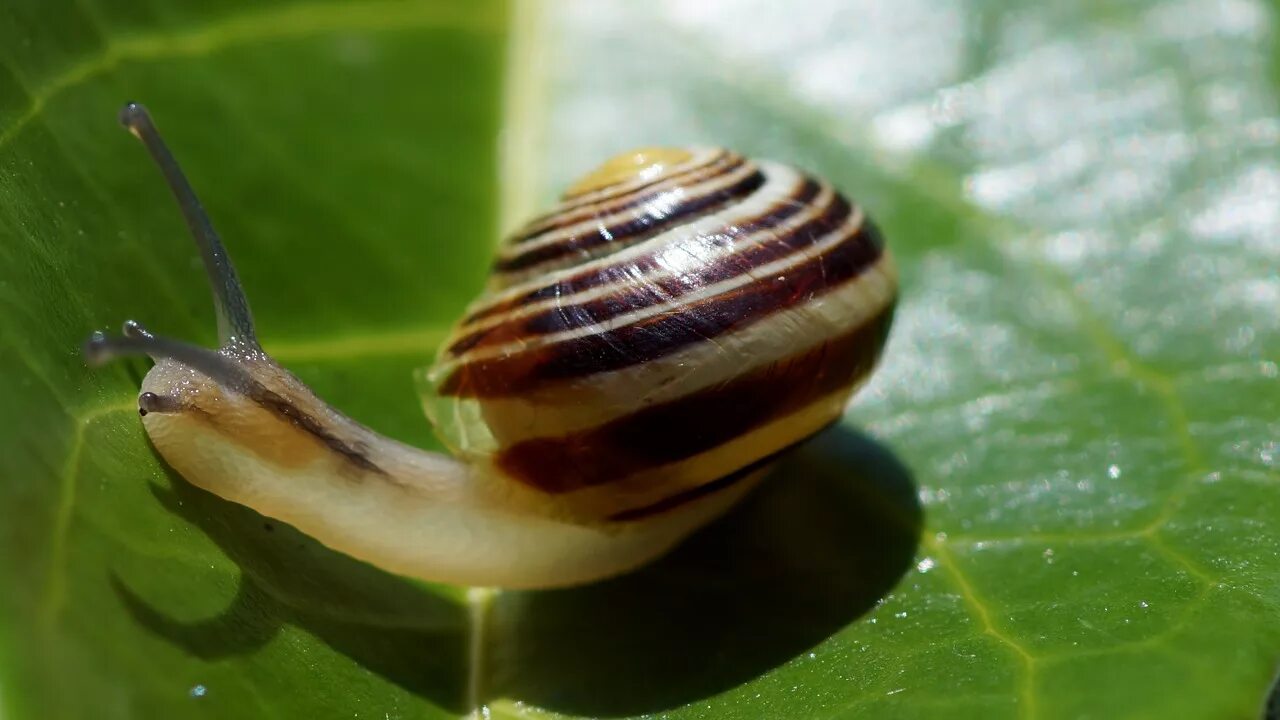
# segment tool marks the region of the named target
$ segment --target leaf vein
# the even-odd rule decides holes
[[[985,600],[979,596],[962,570],[945,542],[939,540],[934,536],[926,536],[924,542],[938,557],[942,566],[955,584],[971,613],[982,627],[983,632],[1011,649],[1022,665],[1021,682],[1019,689],[1021,716],[1030,720],[1036,717],[1034,686],[1037,667],[1037,657],[994,622]]]
[[[491,32],[502,28],[501,16],[495,11],[476,12],[470,4],[432,4],[378,0],[371,2],[340,4],[321,2],[301,2],[279,8],[257,9],[228,15],[195,27],[129,36],[119,40],[109,39],[103,51],[73,64],[32,95],[27,108],[0,135],[0,150],[12,142],[58,95],[95,77],[109,73],[124,63],[210,55],[231,46],[300,39],[336,33],[365,32],[402,32],[408,30],[448,27],[479,32]]]
[[[46,630],[52,628],[59,617],[66,598],[66,580],[67,542],[76,496],[76,478],[79,471],[86,431],[94,423],[103,418],[119,412],[130,411],[136,412],[136,401],[130,400],[127,404],[122,402],[93,408],[77,413],[73,419],[70,448],[59,478],[59,486],[51,530],[49,563],[43,593],[40,623]]]

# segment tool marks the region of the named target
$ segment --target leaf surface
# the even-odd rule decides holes
[[[87,333],[135,317],[157,332],[211,346],[216,334],[203,270],[175,205],[143,150],[114,120],[124,100],[145,101],[190,176],[237,263],[269,351],[346,411],[385,432],[420,445],[434,445],[415,396],[411,372],[430,358],[440,337],[481,283],[496,220],[496,160],[507,15],[502,3],[186,3],[32,2],[0,10],[0,290],[4,403],[1,502],[6,509],[0,563],[6,582],[0,696],[14,717],[212,717],[455,716],[464,711],[466,614],[457,591],[414,585],[335,554],[289,529],[188,486],[160,464],[137,419],[135,396],[145,363],[118,363],[90,372],[78,352]]]
[[[0,12],[0,387],[7,406],[0,418],[0,569],[10,590],[0,596],[0,707],[14,717],[458,717],[484,701],[492,717],[847,718],[1257,717],[1280,660],[1280,378],[1280,215],[1275,7],[1258,2],[1012,3],[736,2],[409,3],[235,4],[25,3]],[[410,378],[482,282],[492,237],[600,159],[630,146],[704,143],[789,161],[829,178],[870,209],[900,262],[903,295],[885,364],[842,424],[795,454],[743,508],[640,573],[580,590],[496,595],[411,583],[335,554],[282,525],[192,488],[159,464],[133,413],[142,362],[87,371],[76,350],[87,333],[133,316],[165,334],[211,344],[214,325],[196,254],[154,169],[112,118],[124,99],[147,101],[223,233],[245,281],[267,348],[343,411],[401,440],[434,447]]]

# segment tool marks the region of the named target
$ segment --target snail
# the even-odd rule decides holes
[[[160,168],[197,243],[212,287],[221,348],[208,349],[156,335],[130,320],[119,337],[93,333],[84,349],[93,366],[123,355],[148,355],[155,361],[142,383],[137,406],[150,441],[169,466],[193,485],[292,525],[331,548],[403,576],[464,585],[515,588],[563,587],[598,580],[640,567],[728,509],[755,486],[780,454],[840,418],[852,394],[874,369],[889,333],[897,292],[896,271],[875,224],[829,184],[782,164],[754,161],[722,148],[646,148],[612,158],[568,188],[554,208],[528,222],[499,246],[488,286],[444,342],[432,367],[420,376],[424,409],[451,455],[420,450],[380,435],[329,407],[260,347],[246,297],[225,248],[146,110],[131,102],[119,119],[145,146]]]

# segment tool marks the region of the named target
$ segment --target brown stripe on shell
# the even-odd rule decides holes
[[[462,326],[506,312],[526,304],[556,298],[565,297],[597,287],[634,282],[637,275],[648,275],[660,268],[659,250],[646,255],[582,272],[521,295],[476,309],[464,318]],[[751,233],[760,229],[778,225],[801,212],[821,192],[821,187],[815,180],[807,177],[797,191],[754,217],[742,219],[735,224],[735,241],[751,240]]]
[[[763,470],[809,438],[805,437],[738,470],[711,481],[677,493],[650,504],[617,512],[607,518],[611,521],[626,522],[644,519],[668,512],[690,503],[731,487],[757,472]]]
[[[685,198],[669,209],[659,210],[640,210],[628,218],[609,225],[595,225],[585,232],[566,236],[554,243],[533,248],[514,256],[497,259],[494,264],[495,271],[501,273],[525,271],[540,265],[598,250],[606,246],[614,252],[655,236],[669,228],[690,222],[749,196],[765,184],[764,174],[757,170],[731,185]],[[688,186],[692,190],[697,190],[697,186]],[[652,202],[649,198],[641,204]]]
[[[844,388],[849,388],[869,374],[878,358],[891,324],[894,305],[888,305],[855,329],[788,358],[768,364],[729,382],[624,416],[599,426],[556,438],[538,438],[517,443],[497,454],[497,462],[510,476],[548,493],[562,493],[602,485],[690,458],[713,449],[759,427],[792,414]]]
[[[765,467],[775,460],[778,454],[773,454],[741,469],[712,481],[672,495],[651,504],[618,512],[608,517],[608,521],[627,522],[645,519],[668,512],[731,487]]]
[[[706,182],[740,169],[747,163],[746,159],[738,155],[722,151],[707,161],[675,173],[659,176],[648,182],[617,195],[594,198],[587,202],[571,204],[563,203],[553,210],[534,219],[524,225],[505,241],[506,245],[518,245],[534,240],[550,232],[590,219],[608,216],[624,210],[638,207],[673,187]]]
[[[774,219],[770,216],[735,225],[743,235],[729,235],[727,229],[693,239],[697,243],[712,242],[730,247],[741,246],[735,251],[682,273],[651,279],[643,279],[644,270],[636,269],[628,273],[629,282],[618,282],[623,289],[616,293],[580,303],[559,305],[521,319],[514,319],[467,335],[450,345],[447,352],[454,357],[472,349],[506,343],[521,339],[593,326],[618,316],[666,303],[715,283],[746,275],[758,268],[804,250],[828,236],[847,220],[853,208],[843,196],[833,195],[831,202],[819,215],[784,233],[774,234],[768,230]],[[678,241],[675,245],[660,249],[642,259],[657,266],[673,247],[678,250],[683,241]],[[743,239],[747,234],[761,230],[764,237]]]
[[[856,232],[826,251],[777,276],[767,277],[693,304],[676,313],[661,313],[631,324],[533,348],[528,351],[464,363],[450,372],[438,388],[441,395],[491,397],[520,395],[543,384],[621,369],[661,357],[686,347],[753,324],[776,313],[808,301],[853,281],[881,257],[884,243],[876,225],[866,218]]]

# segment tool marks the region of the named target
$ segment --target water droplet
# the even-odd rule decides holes
[[[1139,605],[1140,605],[1141,608],[1145,609],[1149,607],[1149,604],[1145,601],[1140,601]]]
[[[909,614],[905,611],[895,613],[894,617],[900,619],[906,618]]]
[[[1112,479],[1118,479],[1122,473],[1121,468],[1117,465],[1113,464],[1108,467],[1107,474]]]
[[[197,684],[190,689],[189,696],[193,698],[197,698],[204,697],[207,692],[207,688],[201,684]]]
[[[917,570],[921,573],[926,573],[935,567],[935,563],[934,559],[926,557],[917,564]]]

